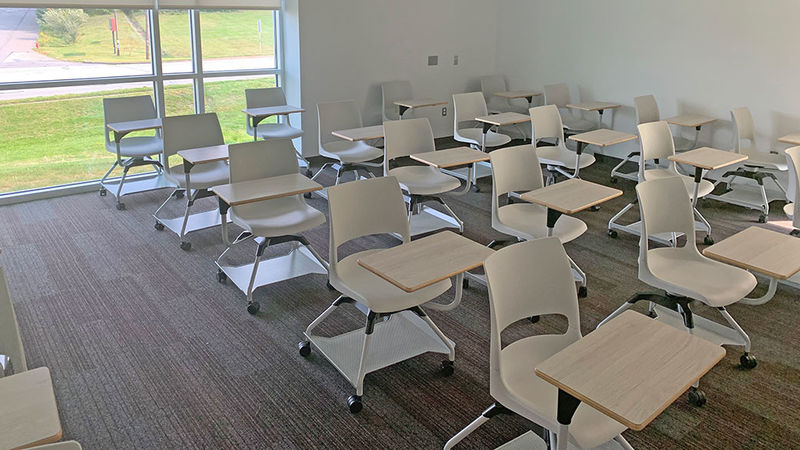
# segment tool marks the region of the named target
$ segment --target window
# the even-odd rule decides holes
[[[104,149],[102,99],[109,96],[151,95],[163,115],[179,115],[213,111],[219,114],[227,143],[248,141],[244,116],[240,111],[244,106],[244,88],[275,86],[279,74],[275,41],[276,11],[261,9],[190,10],[180,6],[187,3],[215,9],[214,0],[163,0],[158,3],[170,7],[156,12],[146,8],[151,2],[142,2],[143,9],[0,8],[0,20],[13,24],[9,41],[0,43],[0,131],[4,144],[0,152],[0,194],[99,179],[112,164],[114,157]],[[273,0],[228,0],[224,7],[276,7]],[[141,167],[138,172],[149,172],[151,167]],[[58,4],[62,0],[48,0],[49,5]],[[135,4],[137,0],[125,0],[126,5]],[[158,34],[151,28],[158,22]],[[112,4],[121,0],[107,0]]]

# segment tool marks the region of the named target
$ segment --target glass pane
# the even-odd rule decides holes
[[[102,86],[83,86],[94,90],[75,93],[53,95],[44,90],[31,90],[9,91],[0,104],[0,134],[3,138],[3,146],[0,155],[0,193],[98,179],[111,167],[115,157],[105,149],[103,133],[103,98],[136,95],[153,95],[152,86],[129,84],[110,90]],[[151,167],[140,167],[128,173],[137,173],[151,171]],[[118,176],[122,173],[117,170],[114,174]]]
[[[255,77],[242,77],[221,79],[204,79],[206,112],[216,112],[219,118],[226,143],[234,143],[251,141],[252,137],[247,134],[245,126],[246,122],[245,115],[240,111],[246,107],[244,89],[271,87],[276,85],[274,76],[259,76]],[[294,116],[290,119],[299,127],[299,117]],[[276,118],[272,117],[265,122],[274,122]]]
[[[273,12],[266,10],[222,10],[220,11],[201,11],[200,16],[201,40],[204,71],[214,71],[275,68],[273,33]]]
[[[188,10],[159,10],[159,27],[162,50],[162,68],[164,73],[192,73],[191,49],[190,16]]]
[[[167,116],[194,114],[195,110],[194,106],[193,83],[191,80],[177,80],[165,82],[164,90],[165,100],[165,111]]]
[[[0,48],[0,82],[50,80],[152,74],[152,68],[149,59],[148,18],[145,10],[10,8],[0,8],[0,21],[10,26],[8,43]]]

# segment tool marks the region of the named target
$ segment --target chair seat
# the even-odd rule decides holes
[[[286,123],[263,123],[263,122],[258,125],[258,136],[262,139],[294,139],[303,136],[303,130],[293,127]],[[253,129],[249,126],[247,130],[248,135],[253,136]]]
[[[547,214],[545,206],[529,203],[516,203],[499,207],[498,212],[498,221],[492,221],[492,227],[497,231],[528,240],[537,239],[547,237]],[[553,232],[554,236],[558,237],[562,243],[567,243],[581,236],[587,229],[587,225],[581,220],[569,215],[562,215],[556,222]]]
[[[223,161],[217,161],[217,162],[195,165],[190,172],[190,181],[192,189],[205,189],[229,183],[229,166]],[[167,180],[181,188],[186,188],[186,179],[181,166],[176,167],[171,167],[169,171],[165,171],[165,175]]]
[[[457,178],[443,173],[434,167],[428,166],[407,166],[395,168],[388,171],[388,175],[395,176],[398,180],[402,188],[411,194],[418,195],[435,195],[451,191],[460,187],[461,183]]]
[[[568,114],[562,114],[562,124],[564,128],[573,132],[583,132],[593,130],[597,128],[598,124],[595,122],[575,116],[571,114],[567,113]]]
[[[525,338],[512,343],[503,349],[500,358],[502,377],[502,388],[497,388],[496,383],[492,383],[491,395],[501,404],[531,421],[541,423],[543,419],[548,422],[551,430],[557,432],[557,416],[558,388],[535,375],[535,366],[574,342],[573,337],[562,335],[545,335]],[[581,403],[574,414],[569,430],[570,440],[580,448],[594,448],[612,439],[627,429],[625,426],[601,413],[585,403]]]
[[[120,155],[123,157],[144,157],[162,153],[163,147],[161,138],[156,136],[134,136],[130,137],[124,137],[120,142]],[[106,143],[106,150],[113,154],[116,154],[116,144],[113,142]]]
[[[791,219],[793,219],[794,205],[794,203],[788,203],[784,206],[783,210],[787,217]]]
[[[399,311],[424,304],[446,292],[451,286],[451,280],[445,280],[411,293],[402,290],[359,265],[356,260],[367,255],[377,252],[383,249],[370,249],[345,257],[336,264],[336,270],[330,274],[330,283],[342,294],[352,298],[377,313],[385,313]]]
[[[454,137],[456,141],[473,144],[479,147],[481,146],[482,138],[482,128],[465,128],[463,129],[458,129]],[[509,143],[512,139],[507,135],[498,133],[490,130],[486,135],[486,147],[488,148],[497,147]]]
[[[780,171],[788,171],[788,163],[787,163],[785,154],[776,154],[760,151],[755,148],[751,148],[747,149],[742,149],[740,153],[748,155],[749,159],[741,163],[742,166],[753,166]]]
[[[562,167],[567,169],[574,170],[576,165],[576,153],[560,145],[554,146],[542,146],[536,148],[536,152],[541,164]],[[582,152],[580,159],[580,168],[582,169],[591,165],[597,160],[593,155]]]
[[[670,293],[685,296],[702,302],[713,307],[724,307],[740,300],[750,293],[757,283],[756,278],[749,272],[726,264],[709,259],[684,248],[658,248],[647,251],[647,264],[651,274],[644,273],[641,269],[639,275],[640,280],[654,287],[663,289]]]
[[[325,223],[326,219],[325,215],[316,209],[306,205],[302,198],[293,196],[246,204],[231,208],[231,217],[233,222],[257,236],[268,237],[273,237],[298,234],[316,227]]]
[[[344,140],[339,141],[335,141],[323,144],[320,150],[320,154],[327,157],[338,160],[343,163],[359,163],[373,160],[383,156],[383,151],[375,147],[369,145],[362,141],[353,142]]]
[[[683,182],[690,197],[693,197],[695,184],[693,177],[678,174],[666,169],[649,169],[645,171],[645,180],[651,180],[679,176]],[[709,194],[714,190],[714,184],[707,180],[701,180],[698,190],[698,198],[701,198]]]

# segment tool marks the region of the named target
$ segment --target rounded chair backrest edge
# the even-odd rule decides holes
[[[351,240],[368,235],[396,233],[401,235],[404,243],[410,240],[410,232],[406,204],[397,178],[391,176],[381,177],[344,183],[328,188],[330,239],[330,262],[332,270],[338,261],[337,255],[338,247]]]
[[[655,234],[666,233],[685,233],[687,240],[685,247],[696,248],[695,227],[691,201],[683,180],[676,176],[644,181],[637,184],[636,189],[639,205],[642,228],[640,243],[640,259],[648,249],[649,243],[648,237]]]
[[[468,122],[475,122],[474,118],[488,115],[486,102],[481,92],[468,92],[470,93],[453,94],[454,116],[454,131],[457,132],[461,123]]]
[[[332,135],[333,131],[363,127],[361,115],[354,101],[350,100],[345,101],[327,102],[317,104],[318,120],[318,140],[320,147],[325,144],[330,142],[339,141],[340,139]]]
[[[565,108],[567,104],[571,102],[571,98],[569,88],[566,83],[559,83],[555,84],[545,85],[543,88],[545,105],[555,105],[560,108]]]
[[[166,159],[181,150],[221,145],[225,143],[217,113],[205,113],[166,117],[163,121],[163,152]]]
[[[153,119],[158,118],[152,98],[148,95],[142,95],[140,96],[118,97],[103,98],[103,102],[104,124],[140,120]],[[107,143],[114,141],[110,137],[110,131],[106,126],[104,134]]]
[[[410,119],[388,121],[384,122],[384,144],[385,152],[384,165],[387,172],[389,163],[393,159],[417,153],[421,153],[435,151],[435,144],[433,132],[429,122],[427,118],[416,118]]]
[[[245,89],[246,105],[247,108],[256,108],[287,105],[284,90],[280,87],[271,87],[269,88],[259,88]]]
[[[413,98],[412,93],[412,87],[409,81],[405,80],[400,80],[396,81],[392,81],[381,83],[382,101],[382,107],[384,120],[399,120],[399,111],[397,105],[394,105],[393,101],[404,100],[408,100]]]
[[[233,144],[229,145],[229,160],[230,182],[234,183],[258,179],[298,173],[299,169],[295,149],[290,139],[270,139],[257,141]]]
[[[533,137],[532,141],[535,143],[541,139],[556,139],[561,144],[565,144],[564,137],[562,120],[557,106],[552,104],[540,106],[528,109],[531,117],[532,133]]]
[[[636,119],[637,126],[644,123],[655,122],[660,121],[660,115],[657,103],[655,97],[652,95],[645,95],[643,96],[635,97],[634,100]]]
[[[480,78],[481,90],[487,103],[489,103],[494,96],[495,93],[499,92],[503,92],[507,90],[507,84],[504,76],[496,74],[482,77]]]
[[[501,195],[511,192],[525,192],[543,187],[542,173],[540,163],[534,147],[528,144],[508,147],[493,151],[489,154],[491,163],[493,192],[493,201]]]
[[[741,141],[745,139],[750,141],[753,146],[755,143],[755,132],[753,119],[749,108],[745,107],[731,109],[731,118],[734,129],[733,137],[734,141],[734,150],[738,153],[741,149]]]
[[[669,170],[674,171],[675,176],[679,175],[674,169],[674,163],[667,158],[675,154],[674,142],[669,125],[666,121],[658,121],[640,124],[636,127],[640,136],[640,146],[641,150],[639,166],[639,180],[646,180],[646,161],[658,159],[662,162],[669,164]]]

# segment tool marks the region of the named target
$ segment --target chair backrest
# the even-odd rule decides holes
[[[343,244],[354,239],[370,235],[395,233],[400,234],[404,243],[410,241],[410,231],[406,205],[399,183],[395,177],[387,176],[340,184],[328,188],[329,219],[330,227],[330,241],[329,256],[330,270],[335,272],[335,268],[338,261],[338,248]]]
[[[496,150],[490,153],[492,177],[492,198],[491,215],[493,224],[500,223],[499,215],[500,203],[500,196],[513,192],[526,192],[544,187],[540,163],[534,145],[527,144]]]
[[[270,88],[263,88],[245,89],[246,105],[247,108],[253,108],[277,106],[287,105],[284,90],[280,87],[272,87]]]
[[[560,108],[564,108],[571,102],[571,98],[569,88],[566,83],[559,83],[557,84],[545,85],[543,89],[544,93],[544,101],[545,105],[555,105]]]
[[[731,114],[734,130],[733,134],[734,144],[734,151],[741,153],[745,148],[749,148],[755,145],[755,131],[753,119],[748,107],[742,107],[731,110]],[[747,140],[751,142],[747,147],[742,147],[742,140]]]
[[[639,203],[642,230],[640,240],[639,271],[647,270],[647,253],[649,249],[649,236],[662,233],[684,233],[687,240],[683,249],[697,254],[694,217],[690,198],[683,181],[680,177],[666,177],[641,182],[636,185],[637,196]]]
[[[399,113],[398,106],[393,104],[394,101],[403,100],[408,100],[413,98],[412,89],[410,82],[406,80],[396,81],[385,82],[381,84],[382,96],[382,103],[383,117],[384,121],[391,120],[399,120]]]
[[[10,358],[11,366],[7,368],[9,376],[12,372],[8,369],[13,368],[13,373],[20,373],[27,370],[27,365],[24,350],[14,309],[3,270],[0,267],[0,354]],[[3,374],[3,367],[0,365],[0,378]]]
[[[362,120],[360,112],[352,99],[346,101],[342,101],[322,103],[317,104],[318,120],[318,140],[320,148],[325,144],[330,142],[339,141],[340,139],[332,135],[333,131],[363,127]]]
[[[454,132],[456,133],[461,128],[463,123],[472,122],[473,127],[477,123],[474,118],[488,115],[488,111],[485,100],[481,92],[472,92],[470,93],[453,94],[454,116]]]
[[[660,115],[657,103],[655,97],[652,95],[646,95],[634,98],[634,102],[635,108],[637,125],[640,124],[659,121],[660,119]]]
[[[416,118],[414,119],[409,119],[384,122],[384,146],[385,150],[384,165],[384,174],[388,173],[390,166],[390,161],[399,157],[408,156],[412,154],[435,151],[435,147],[433,131],[427,118]]]
[[[163,153],[165,161],[169,161],[169,157],[182,150],[220,145],[224,145],[224,139],[220,124],[216,113],[206,113],[202,114],[196,114],[167,117],[163,119]],[[172,171],[173,167],[169,166],[168,170]]]
[[[789,184],[787,190],[787,199],[793,203],[793,227],[800,230],[800,203],[798,203],[797,193],[800,192],[800,178],[798,178],[798,174],[800,174],[800,146],[795,146],[785,150],[788,165],[789,179]]]
[[[532,141],[534,144],[543,139],[555,139],[560,144],[564,144],[564,136],[562,120],[557,105],[548,104],[548,105],[534,107],[529,109],[529,113],[531,117],[532,131]]]
[[[157,114],[155,108],[152,98],[148,95],[140,96],[103,98],[104,124],[157,118]],[[114,141],[111,137],[109,128],[105,127],[104,135],[107,144]]]
[[[667,170],[673,172],[675,176],[679,175],[675,167],[675,163],[667,158],[675,154],[674,142],[669,125],[666,121],[659,121],[640,124],[637,127],[640,137],[640,142],[641,150],[639,168],[639,181],[647,180],[646,175],[647,171],[645,162],[652,160],[659,159],[659,162],[668,164]]]
[[[499,92],[503,92],[508,90],[506,80],[503,75],[488,75],[480,78],[481,90],[487,103],[495,102],[495,99],[500,99],[493,94]]]
[[[502,370],[501,357],[503,352],[501,334],[503,330],[516,321],[538,315],[557,314],[565,316],[568,322],[568,327],[565,334],[575,341],[581,338],[579,309],[575,285],[568,258],[561,243],[557,237],[549,237],[515,244],[504,248],[489,256],[484,263],[489,293],[490,307],[490,388],[493,393],[502,386]],[[540,336],[533,336],[522,339],[535,339]]]

